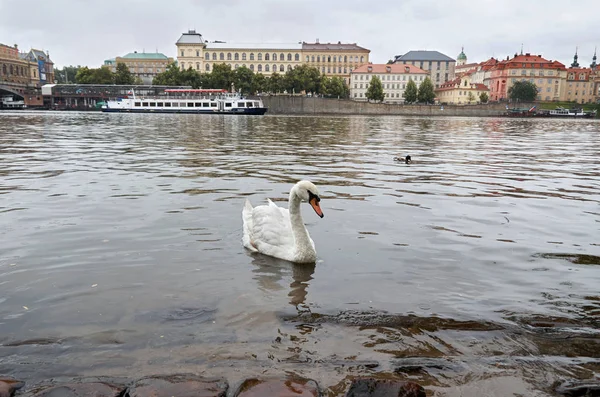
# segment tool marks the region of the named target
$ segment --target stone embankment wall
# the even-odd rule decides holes
[[[491,117],[504,115],[506,111],[506,104],[500,103],[476,105],[408,105],[373,103],[361,101],[343,100],[323,98],[314,98],[295,96],[264,96],[260,98],[268,109],[268,114],[287,114],[310,115],[326,114],[353,115],[396,115],[419,116],[486,116]],[[520,104],[519,107],[530,107],[532,104]]]

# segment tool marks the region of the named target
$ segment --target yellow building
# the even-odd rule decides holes
[[[458,77],[452,81],[441,84],[440,87],[435,90],[436,95],[440,103],[455,104],[472,104],[480,102],[480,95],[484,93],[489,97],[490,91],[485,84],[471,82],[471,74],[464,74],[460,77]]]
[[[256,73],[260,73],[268,76],[275,72],[284,73],[299,65],[305,64],[316,67],[325,75],[344,77],[349,84],[351,70],[369,62],[370,50],[360,47],[356,43],[348,44],[339,42],[335,44],[329,43],[309,43],[274,43],[242,44],[219,42],[206,42],[201,35],[190,29],[187,33],[183,33],[176,43],[177,49],[177,59],[179,66],[182,70],[191,68],[200,72],[211,72],[215,64],[229,64],[233,70],[244,65]]]
[[[32,83],[31,79],[32,71],[37,71],[37,64],[31,64],[20,55],[18,48],[16,45],[14,47],[0,44],[0,81],[7,83],[11,83],[24,85],[28,85]]]
[[[104,66],[109,68],[112,72],[116,72],[116,67],[118,63],[122,63],[126,65],[132,75],[141,79],[144,85],[145,84],[151,85],[153,80],[156,75],[165,71],[168,64],[173,63],[173,58],[170,58],[161,53],[147,53],[134,51],[122,57],[118,57],[104,61]]]
[[[367,100],[366,93],[373,76],[377,76],[381,81],[385,97],[384,102],[389,103],[403,103],[405,99],[403,95],[407,84],[411,80],[415,82],[418,88],[425,78],[429,76],[429,72],[412,65],[394,64],[367,64],[353,70],[350,87],[350,95],[352,100]]]
[[[563,93],[562,101],[575,102],[583,104],[594,102],[596,94],[595,90],[594,73],[591,68],[572,68],[567,68],[566,88]]]

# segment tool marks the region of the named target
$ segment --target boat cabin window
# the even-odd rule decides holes
[[[141,106],[141,102],[135,102],[134,105],[136,107],[140,107]]]
[[[253,107],[253,102],[246,102],[246,107],[249,108]]]
[[[162,102],[158,102],[157,105],[157,107],[163,107],[163,103]]]
[[[148,106],[148,102],[142,102],[142,106],[147,107]]]
[[[209,105],[212,107],[217,107],[217,103],[215,102],[213,102]]]
[[[228,102],[226,104],[225,102],[225,107],[231,107],[232,105],[232,103]]]
[[[184,102],[180,102],[179,105],[179,107],[186,107],[186,104]]]
[[[166,102],[164,105],[164,107],[171,107],[171,103],[170,102]]]
[[[194,103],[192,102],[188,102],[187,105],[187,107],[194,107]]]
[[[195,107],[201,107],[202,105],[202,103],[200,102],[195,102]]]
[[[202,105],[202,107],[209,107],[209,103],[207,102],[203,102]]]
[[[177,107],[180,105],[176,102],[173,102],[172,105],[173,107]]]
[[[151,107],[156,107],[156,103],[154,102],[150,102],[149,105]]]

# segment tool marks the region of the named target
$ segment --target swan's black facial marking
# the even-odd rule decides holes
[[[321,200],[319,196],[313,193],[309,190],[308,191],[309,198],[308,202],[313,208],[319,217],[323,218],[324,216],[319,204],[320,200]]]

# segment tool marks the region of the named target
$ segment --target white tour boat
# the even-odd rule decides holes
[[[252,99],[246,98],[236,93],[229,93],[225,90],[217,89],[166,89],[163,94],[157,96],[137,97],[133,90],[126,96],[107,101],[100,109],[104,112],[156,113],[180,113],[203,114],[230,114],[253,115],[264,115],[267,110],[261,99]]]

